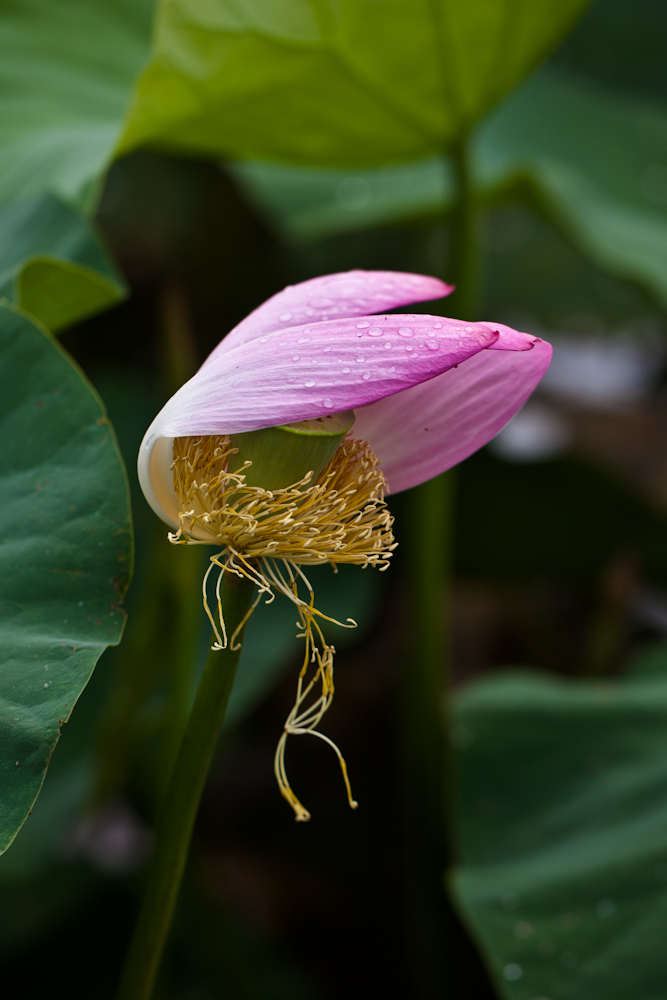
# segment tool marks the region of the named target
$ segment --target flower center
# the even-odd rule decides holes
[[[174,438],[173,451],[173,481],[180,508],[180,529],[168,537],[175,543],[216,544],[224,549],[212,558],[203,584],[204,606],[216,635],[215,649],[228,645],[219,584],[225,572],[234,572],[253,581],[259,590],[251,611],[264,594],[270,603],[278,590],[296,605],[299,616],[298,627],[306,645],[294,706],[287,720],[276,753],[275,770],[281,792],[295,811],[297,820],[309,820],[309,814],[291,790],[285,771],[285,743],[288,735],[312,734],[330,744],[338,756],[351,807],[357,807],[351,793],[344,759],[333,742],[315,730],[333,698],[333,646],[327,643],[318,621],[334,621],[315,608],[313,590],[301,567],[305,565],[348,563],[385,570],[396,546],[392,534],[393,520],[384,502],[386,483],[377,458],[367,443],[347,437],[317,475],[311,469],[292,484],[271,489],[257,485],[262,462],[245,459],[246,447],[235,447],[228,436]],[[217,616],[210,611],[205,584],[214,567],[219,570],[216,590]],[[232,647],[247,617],[231,637]],[[355,627],[349,618],[347,624],[335,622],[346,627]]]

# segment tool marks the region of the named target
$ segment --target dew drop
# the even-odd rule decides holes
[[[433,324],[433,328],[436,329],[441,329],[443,325],[442,323],[438,322],[437,322]]]
[[[322,348],[322,351],[325,353],[329,352],[333,349],[329,346],[326,346]]]
[[[310,341],[310,337],[308,336],[303,336],[299,338],[298,339],[298,343],[305,343]]]
[[[292,317],[292,313],[288,312],[286,312],[279,315],[279,319],[280,321],[285,322],[289,321]]]
[[[426,340],[426,345],[429,350],[436,351],[439,349],[438,341],[433,339]]]
[[[476,332],[476,328],[470,325],[465,327],[465,332],[468,333],[472,333]]]
[[[343,374],[346,374],[350,372],[352,370],[348,367],[345,367],[341,370]]]
[[[512,982],[520,979],[523,975],[523,971],[522,967],[515,963],[508,963],[503,969],[503,975],[505,979]]]
[[[378,337],[383,335],[383,330],[379,327],[375,327],[368,328],[368,335],[374,337]]]
[[[405,347],[406,352],[412,352],[414,349],[414,347],[410,345],[409,345]]]
[[[267,343],[269,339],[269,337],[268,336],[264,336],[260,338],[260,343]]]
[[[43,688],[48,689],[49,685],[49,682],[45,682],[43,685]]]
[[[313,387],[317,384],[315,380],[311,379],[307,379],[304,383],[305,387]]]
[[[361,321],[356,324],[357,329],[366,329],[370,327],[370,322],[366,321]]]
[[[408,327],[401,327],[397,330],[399,335],[406,338],[414,336],[414,331]]]
[[[392,349],[393,345],[391,341],[388,341],[384,343],[384,348],[387,349]]]
[[[332,408],[334,404],[331,398],[327,397],[322,400],[322,405],[327,408]]]
[[[299,355],[295,355],[291,357],[293,361],[298,361],[300,360],[300,356]]]
[[[391,365],[387,370],[388,373],[394,373],[396,370],[396,366]]]
[[[361,377],[365,380],[368,380],[372,378],[372,373],[368,372],[364,372]]]
[[[357,363],[362,363],[366,360],[364,356],[360,356],[355,359]]]

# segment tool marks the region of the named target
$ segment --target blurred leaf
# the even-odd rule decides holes
[[[97,181],[106,168],[119,134],[133,84],[147,57],[153,0],[58,0],[5,0],[0,15],[0,202],[49,190],[87,207],[94,201]]]
[[[148,144],[170,149],[230,158],[259,158],[321,166],[380,165],[439,153],[514,87],[563,35],[587,5],[587,0],[543,0],[539,5],[513,0],[385,0],[379,8],[375,0],[341,0],[336,5],[295,0],[210,0],[205,6],[189,0],[161,0],[152,59],[139,84],[120,151]]]
[[[663,750],[667,725],[667,652],[664,647],[641,663],[639,673],[618,683],[572,683],[528,674],[497,677],[472,686],[460,696],[453,735],[460,748],[460,794],[462,862],[452,881],[455,898],[482,947],[502,995],[510,1000],[548,997],[552,1000],[625,1000],[629,997],[656,998],[664,996],[664,928],[667,917],[667,758]]]
[[[13,202],[0,209],[0,293],[34,316],[54,332],[85,318],[118,302],[126,294],[123,283],[93,230],[76,212],[48,193],[32,199]]]
[[[297,241],[315,239],[414,218],[440,211],[450,204],[453,192],[448,163],[439,156],[404,164],[363,170],[311,168],[255,161],[241,162],[227,166],[228,170],[250,199],[287,237]]]
[[[18,311],[0,305],[0,438],[4,458],[0,479],[5,500],[0,541],[0,627],[2,668],[0,674],[0,781],[3,791],[0,807],[0,850],[6,849],[25,820],[38,793],[59,734],[104,648],[120,640],[125,616],[119,606],[128,583],[132,557],[127,484],[113,434],[96,395],[72,362],[53,340]]]
[[[532,78],[480,126],[474,138],[474,167],[480,192],[488,200],[518,184],[530,184],[546,214],[588,258],[617,276],[639,282],[665,305],[667,301],[667,107],[609,93],[575,76],[544,72]],[[235,164],[231,171],[249,196],[289,238],[312,239],[445,211],[450,206],[454,188],[446,166],[431,157],[406,164],[367,170],[322,170],[265,163]]]
[[[486,190],[524,178],[534,186],[545,210],[559,227],[563,228],[579,248],[603,268],[625,278],[639,281],[656,295],[664,307],[667,300],[667,109],[601,90],[574,77],[544,74],[537,76],[487,122],[478,134],[476,161],[480,186]]]

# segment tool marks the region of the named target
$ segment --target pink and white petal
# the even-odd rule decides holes
[[[526,400],[544,375],[550,363],[552,351],[550,344],[532,337],[534,345],[530,351],[495,351],[495,344],[471,357],[460,365],[430,380],[358,410],[353,432],[355,436],[368,441],[378,457],[392,493],[410,488],[452,467],[476,451],[496,435]]]
[[[428,315],[379,315],[365,320],[347,319],[324,322],[267,335],[221,355],[201,370],[173,396],[155,420],[152,429],[163,436],[239,433],[362,406],[437,376],[494,343],[498,335],[483,326]]]
[[[314,278],[286,288],[262,304],[232,330],[221,342],[203,365],[209,364],[217,355],[263,335],[289,328],[334,319],[361,317],[418,302],[441,298],[453,292],[454,287],[432,277],[411,273],[357,270]]]
[[[495,343],[489,349],[503,351],[526,351],[531,349],[533,345],[541,338],[532,335],[518,331],[499,323],[483,321],[483,325],[487,326],[488,328],[498,332],[499,336]]]
[[[373,317],[371,321],[351,319],[335,320],[266,335],[221,355],[204,367],[169,400],[147,431],[139,453],[139,476],[145,495],[158,514],[174,524],[174,500],[168,471],[171,460],[171,438],[185,436],[239,433],[365,406],[440,375],[493,344],[499,335],[485,326],[429,316],[400,314]]]

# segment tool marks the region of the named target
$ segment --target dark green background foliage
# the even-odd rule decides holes
[[[156,411],[234,324],[285,283],[356,267],[420,271],[467,284],[468,318],[490,317],[553,339],[563,363],[526,411],[558,431],[552,448],[519,456],[502,438],[448,476],[452,513],[443,509],[438,542],[420,536],[422,495],[392,498],[399,549],[391,572],[314,573],[321,610],[360,622],[358,630],[329,630],[338,650],[336,700],[325,729],[346,754],[359,811],[347,813],[335,759],[316,740],[289,747],[290,776],[314,817],[297,829],[273,782],[272,753],[293,699],[300,657],[293,608],[261,605],[251,620],[225,731],[204,797],[185,886],[156,997],[166,1000],[468,996],[512,1000],[665,1000],[662,943],[667,875],[664,792],[667,719],[667,564],[664,372],[667,287],[667,97],[662,54],[667,15],[659,0],[529,3],[524,0],[210,0],[113,0],[9,0],[0,13],[0,475],[0,850],[0,928],[3,983],[56,998],[111,998],[136,910],[157,811],[210,637],[199,599],[206,549],[172,547],[139,492],[134,471],[140,438]],[[448,663],[418,663],[414,607],[416,550],[437,546],[436,617],[448,622]],[[441,801],[415,802],[433,760],[409,767],[431,724],[445,753]],[[418,723],[404,715],[428,667],[454,690],[453,708],[431,701]],[[133,562],[131,508],[137,565],[125,612],[121,607]],[[629,374],[638,356],[644,375],[623,395]],[[449,847],[440,821],[440,804],[449,817]]]

